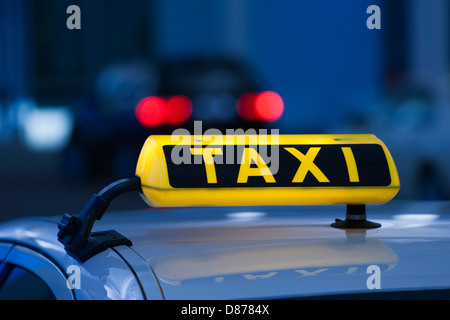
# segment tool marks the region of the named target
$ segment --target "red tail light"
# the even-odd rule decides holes
[[[187,121],[190,117],[192,113],[192,105],[190,99],[184,96],[175,96],[165,99],[158,97],[148,97],[141,100],[136,107],[135,112],[137,119],[142,126],[147,127],[153,127],[165,124],[174,125],[178,125]]]
[[[166,120],[169,124],[174,125],[178,125],[183,123],[187,121],[190,117],[192,113],[192,106],[191,102],[189,98],[184,96],[175,96],[168,99],[166,105],[167,107]]]
[[[257,115],[261,120],[266,121],[275,121],[279,119],[282,115],[284,110],[284,103],[281,97],[276,93],[271,91],[267,91],[258,95],[255,101],[255,110]]]
[[[147,127],[154,127],[159,125],[163,123],[165,118],[166,113],[166,109],[165,102],[162,98],[156,97],[149,97],[141,100],[138,104],[135,111],[137,119],[142,126]]]
[[[278,120],[282,116],[284,109],[284,103],[281,97],[276,93],[272,91],[266,91],[258,94],[256,93],[248,93],[241,96],[238,101],[237,106],[237,110],[239,115],[244,119],[248,121],[264,121],[269,122]]]

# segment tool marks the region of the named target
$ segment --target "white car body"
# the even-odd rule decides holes
[[[93,231],[113,229],[132,241],[132,246],[119,246],[107,249],[83,263],[69,256],[57,238],[59,218],[31,218],[3,223],[0,228],[0,261],[17,265],[34,273],[49,285],[56,299],[86,299],[93,300],[114,299],[189,300],[280,299],[326,297],[355,297],[370,298],[377,294],[387,293],[403,299],[406,294],[444,294],[449,298],[450,282],[450,202],[413,202],[393,201],[385,205],[368,206],[367,215],[369,220],[381,223],[381,228],[345,230],[331,227],[331,223],[345,215],[345,206],[265,207],[234,207],[155,209],[131,212],[106,213],[102,220],[95,224]],[[79,272],[77,287],[70,288],[75,271]]]

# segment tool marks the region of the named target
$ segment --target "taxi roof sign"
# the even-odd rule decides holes
[[[101,218],[112,200],[127,192],[140,192],[151,207],[172,206],[310,205],[347,204],[346,220],[337,220],[331,226],[344,229],[377,228],[380,224],[366,220],[365,204],[384,204],[396,195],[400,187],[399,177],[393,160],[386,146],[373,135],[231,135],[221,136],[173,135],[169,136],[151,136],[146,140],[138,160],[135,177],[114,182],[93,196],[78,216],[65,214],[58,226],[58,239],[64,246],[69,255],[82,262],[110,247],[121,245],[132,245],[131,241],[113,230],[90,233],[94,223]]]
[[[319,205],[340,204],[353,205],[386,203],[399,192],[400,184],[398,174],[392,157],[384,143],[373,135],[327,135],[225,136],[221,139],[204,136],[150,136],[142,149],[135,174],[141,179],[142,191],[145,200],[153,207],[194,206],[297,205]]]

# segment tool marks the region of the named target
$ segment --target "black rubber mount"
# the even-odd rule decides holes
[[[337,219],[331,225],[332,227],[342,229],[372,229],[381,227],[381,224],[374,222],[366,220],[366,205],[347,205],[346,220]]]

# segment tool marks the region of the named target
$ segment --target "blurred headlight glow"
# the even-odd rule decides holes
[[[22,123],[25,142],[29,148],[38,151],[55,151],[59,150],[65,146],[70,138],[72,132],[73,124],[72,115],[68,109],[63,107],[49,107],[45,108],[35,108],[23,115]]]

